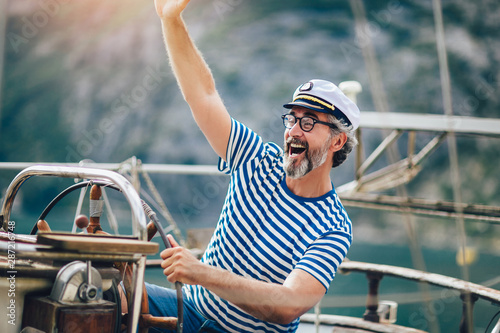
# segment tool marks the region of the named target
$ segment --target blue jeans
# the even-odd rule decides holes
[[[151,284],[146,283],[146,287],[149,301],[149,311],[153,316],[168,317],[177,317],[177,299],[175,290],[166,288]],[[183,295],[183,316],[184,320],[183,329],[183,333],[212,333],[225,332],[223,328],[214,321],[206,318],[197,311],[193,304],[191,304]],[[172,331],[163,329],[151,328],[149,329],[149,333],[158,332],[176,333],[175,329]]]

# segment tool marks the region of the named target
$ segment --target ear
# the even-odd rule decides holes
[[[343,132],[333,138],[332,139],[330,147],[330,150],[334,152],[341,150],[347,140],[347,136],[345,132],[344,134]]]

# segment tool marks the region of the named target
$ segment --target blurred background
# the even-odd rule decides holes
[[[192,119],[169,68],[158,19],[152,1],[136,0],[132,1],[0,0],[0,162],[76,163],[85,159],[105,163],[119,163],[135,156],[144,163],[201,164],[216,165],[217,158]],[[192,0],[183,16],[191,33],[213,72],[220,93],[233,117],[246,124],[268,140],[282,144],[283,130],[280,115],[296,87],[312,78],[326,79],[338,83],[347,80],[358,80],[364,88],[357,101],[361,111],[377,111],[373,92],[383,90],[387,100],[386,111],[444,115],[432,1],[350,1],[331,0],[289,1]],[[455,115],[498,118],[500,101],[500,2],[491,0],[442,0],[442,9]],[[228,179],[223,176],[151,176],[181,230],[215,226],[225,194]],[[349,255],[350,259],[413,267],[406,229],[400,214],[347,208],[354,223],[355,242]],[[498,206],[500,197],[499,173],[500,147],[496,138],[458,137],[458,146],[462,194],[465,202]],[[460,268],[456,261],[457,235],[455,220],[416,218],[419,241],[428,271],[460,277]],[[466,220],[467,241],[474,253],[471,263],[471,280],[481,284],[498,276],[500,245],[498,225]],[[447,148],[445,144],[426,163],[424,171],[406,187],[414,197],[453,200]],[[14,212],[36,216],[61,189],[61,183],[42,181],[22,189]],[[439,313],[441,331],[458,324],[452,314],[461,311],[459,301],[444,304]],[[332,285],[332,293],[366,293],[366,281],[355,285],[339,275]],[[426,312],[416,303],[399,316],[402,323],[425,326]],[[338,186],[355,179],[353,157],[331,174],[334,184]],[[365,154],[369,154],[384,137],[375,130],[363,132]],[[0,197],[17,171],[0,169]],[[344,302],[329,301],[334,313],[361,315],[358,310],[344,310]],[[366,23],[356,34],[355,3],[363,5],[362,16]],[[486,310],[478,314],[477,327],[484,329],[492,314]],[[367,47],[373,47],[376,65],[366,63],[363,54]],[[379,71],[379,82],[370,81],[369,72]],[[409,290],[387,281],[389,290]],[[406,144],[404,138],[400,144],[403,152]]]

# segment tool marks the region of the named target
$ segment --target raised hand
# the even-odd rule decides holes
[[[155,6],[158,16],[162,19],[170,18],[179,17],[182,12],[188,4],[190,0],[155,0]]]

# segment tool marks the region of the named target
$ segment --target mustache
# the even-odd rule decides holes
[[[293,137],[288,137],[285,142],[287,149],[292,143],[302,145],[307,149],[310,147],[306,141],[303,141]]]

